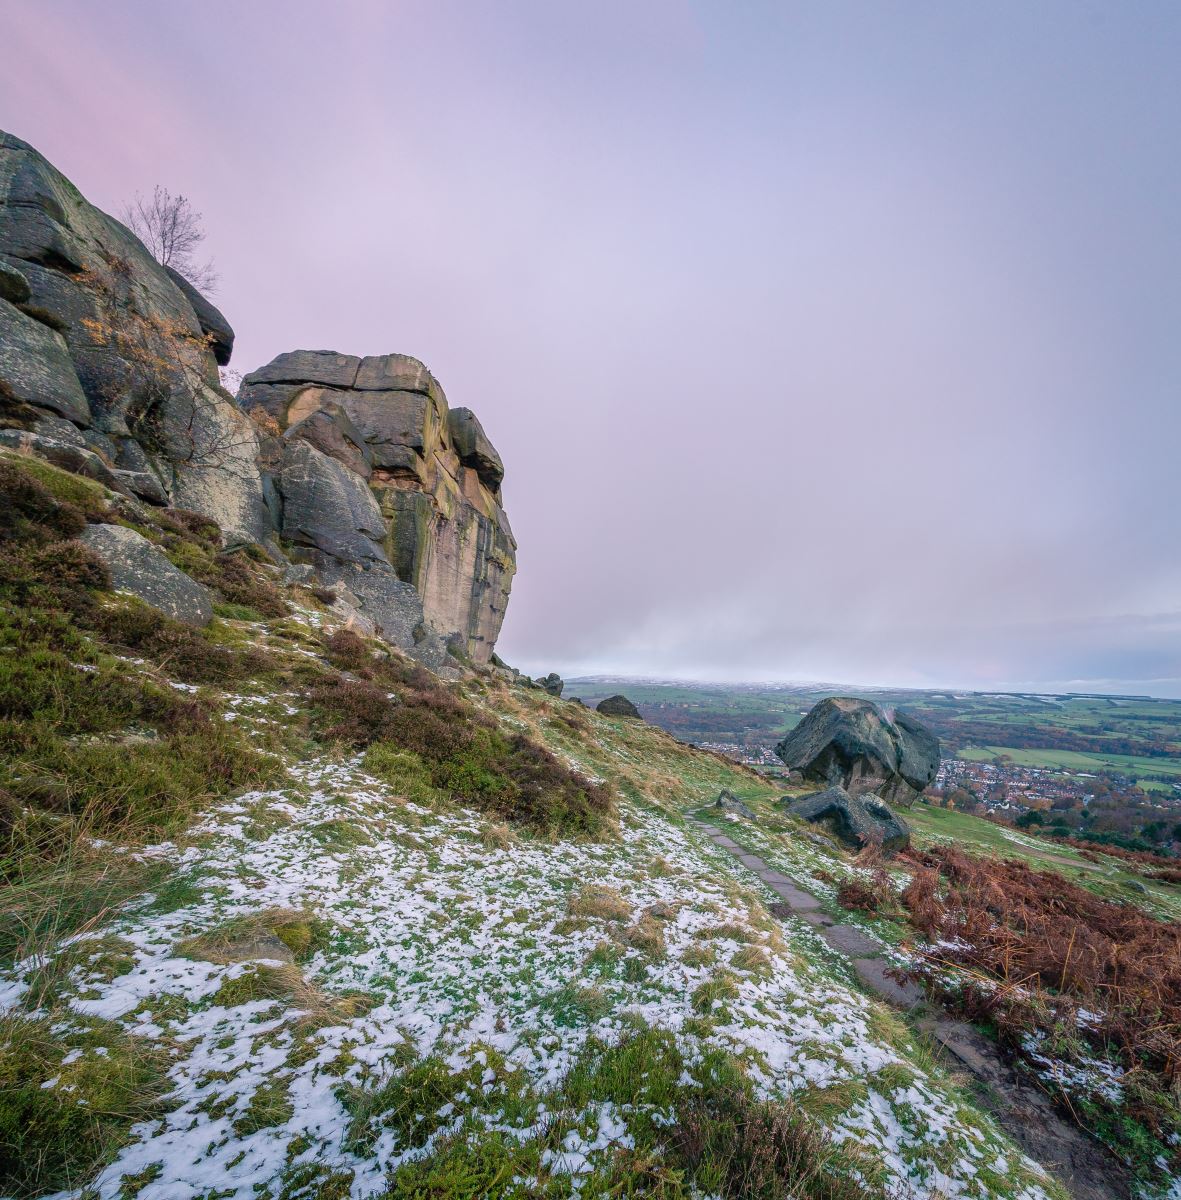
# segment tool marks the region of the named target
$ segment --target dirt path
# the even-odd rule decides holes
[[[1076,1200],[1127,1200],[1132,1194],[1132,1181],[1127,1171],[1110,1153],[1061,1116],[1044,1093],[1003,1061],[996,1046],[965,1023],[950,1019],[941,1009],[928,1003],[920,986],[914,983],[901,984],[886,973],[890,965],[881,944],[853,925],[842,924],[822,911],[820,900],[710,824],[688,816],[687,821],[732,855],[781,898],[770,908],[779,917],[796,916],[811,924],[830,946],[848,957],[857,976],[867,990],[908,1013],[915,1027],[930,1036],[978,1082],[979,1100],[1019,1147],[1061,1181]]]

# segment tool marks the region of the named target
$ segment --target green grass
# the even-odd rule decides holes
[[[388,1197],[440,1200],[518,1196],[521,1178],[539,1178],[538,1195],[572,1196],[571,1177],[547,1171],[544,1153],[562,1150],[568,1136],[595,1136],[599,1106],[608,1103],[626,1112],[634,1146],[620,1150],[581,1182],[579,1193],[587,1196],[648,1197],[682,1200],[709,1194],[732,1200],[884,1200],[887,1190],[877,1171],[854,1151],[831,1144],[803,1112],[783,1103],[756,1099],[739,1061],[719,1050],[708,1050],[695,1064],[684,1061],[670,1033],[640,1027],[612,1046],[590,1041],[559,1088],[541,1094],[522,1082],[493,1050],[485,1050],[472,1065],[452,1073],[440,1059],[402,1060],[395,1075],[372,1090],[344,1089],[345,1100],[354,1116],[353,1149],[362,1151],[372,1146],[382,1131],[393,1130],[399,1147],[422,1147],[444,1124],[438,1109],[451,1104],[448,1120],[460,1119],[459,1130],[433,1143],[428,1154],[398,1168],[391,1176]],[[505,1126],[523,1131],[521,1137],[506,1134]],[[502,1128],[488,1133],[488,1119]],[[547,1120],[537,1120],[544,1104]]]
[[[83,1185],[100,1166],[111,1161],[136,1123],[160,1114],[170,1085],[165,1074],[167,1058],[162,1048],[106,1022],[90,1021],[76,1031],[65,1032],[59,1018],[6,1015],[0,1019],[0,1189],[7,1195],[33,1197]]]
[[[1147,775],[1167,775],[1181,777],[1181,762],[1175,759],[1114,754],[1102,754],[1065,750],[1012,748],[1001,745],[991,745],[984,747],[966,747],[956,752],[956,757],[969,761],[998,761],[1003,755],[1019,766],[1055,768],[1085,773],[1114,771],[1137,778]]]
[[[1146,878],[1117,858],[1102,855],[1102,847],[1097,845],[1093,849],[1101,855],[1099,862],[1091,862],[1076,848],[1016,831],[976,816],[919,802],[904,815],[911,825],[915,843],[921,847],[926,840],[952,843],[971,853],[1024,861],[1034,869],[1054,872],[1106,899],[1138,904],[1153,915],[1170,920],[1181,920],[1181,889]]]

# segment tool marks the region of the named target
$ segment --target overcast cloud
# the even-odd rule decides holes
[[[32,142],[108,211],[159,181],[202,209],[223,280],[216,299],[239,333],[234,365],[244,372],[293,347],[416,354],[438,374],[453,404],[473,407],[506,459],[505,502],[520,543],[519,570],[500,652],[522,667],[739,679],[818,679],[903,685],[1026,686],[1181,693],[1181,70],[1181,8],[1173,3],[680,3],[501,3],[81,2],[0,0],[5,67],[0,79],[0,125]]]

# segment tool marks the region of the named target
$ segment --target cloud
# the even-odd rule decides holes
[[[474,408],[506,461],[505,500],[522,549],[500,652],[526,665],[756,678],[805,676],[858,681],[1000,686],[1004,681],[1171,680],[1179,676],[1174,612],[1181,589],[1178,552],[1181,343],[1181,166],[1173,152],[1181,103],[1181,14],[1161,9],[1120,15],[1119,36],[1071,7],[916,8],[903,27],[873,19],[876,9],[606,3],[587,10],[552,5],[348,4],[208,3],[201,9],[51,1],[4,7],[15,52],[0,87],[5,119],[108,208],[157,181],[188,194],[205,215],[243,372],[292,347],[417,354],[434,369],[452,402]]]

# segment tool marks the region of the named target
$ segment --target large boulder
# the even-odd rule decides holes
[[[871,702],[855,698],[839,697],[822,700],[776,747],[776,752],[789,768],[799,771],[804,779],[843,786],[849,793],[873,792],[890,802],[908,804],[934,780],[940,761],[938,740],[923,725],[903,714],[888,714]]]
[[[14,328],[12,313],[4,312],[0,343],[8,357],[0,366],[1,389],[90,429],[109,443],[103,452],[112,466],[127,471],[153,494],[146,497],[202,512],[216,521],[231,541],[265,541],[271,530],[257,461],[258,441],[254,428],[218,383],[218,358],[227,358],[232,332],[222,316],[189,285],[182,286],[126,227],[88,203],[75,187],[25,141],[0,132],[0,259],[24,278],[28,296],[16,302],[30,324]],[[27,365],[29,355],[42,363],[39,373]],[[15,373],[18,387],[4,377]]]
[[[819,793],[796,799],[785,798],[783,803],[788,814],[803,820],[825,825],[843,842],[852,848],[859,849],[872,844],[880,844],[884,850],[902,849],[909,844],[910,828],[881,798],[871,794],[851,795],[842,787],[833,786]]]
[[[244,378],[238,399],[244,410],[262,412],[288,445],[306,442],[344,468],[372,493],[384,524],[378,540],[396,578],[416,589],[421,601],[425,625],[478,665],[488,662],[502,621],[515,568],[515,542],[499,497],[504,467],[479,423],[466,409],[450,412],[442,388],[421,361],[399,354],[360,358],[332,351],[298,351],[284,354]],[[285,510],[290,504],[289,451],[285,451],[274,478]],[[382,571],[377,571],[382,597],[390,593]],[[347,553],[341,559],[352,562],[357,556]]]
[[[386,530],[381,511],[364,479],[307,441],[295,439],[287,443],[283,452],[280,477],[283,500],[282,535],[293,545],[320,552],[325,557],[348,563],[389,562],[382,543]]]
[[[99,524],[88,526],[80,538],[109,568],[115,589],[132,594],[171,618],[195,626],[206,626],[213,617],[213,597],[211,592],[172,564],[158,548],[136,531],[122,526]]]
[[[621,694],[617,694],[600,701],[596,706],[596,711],[606,716],[643,720],[641,714],[632,702]]]

